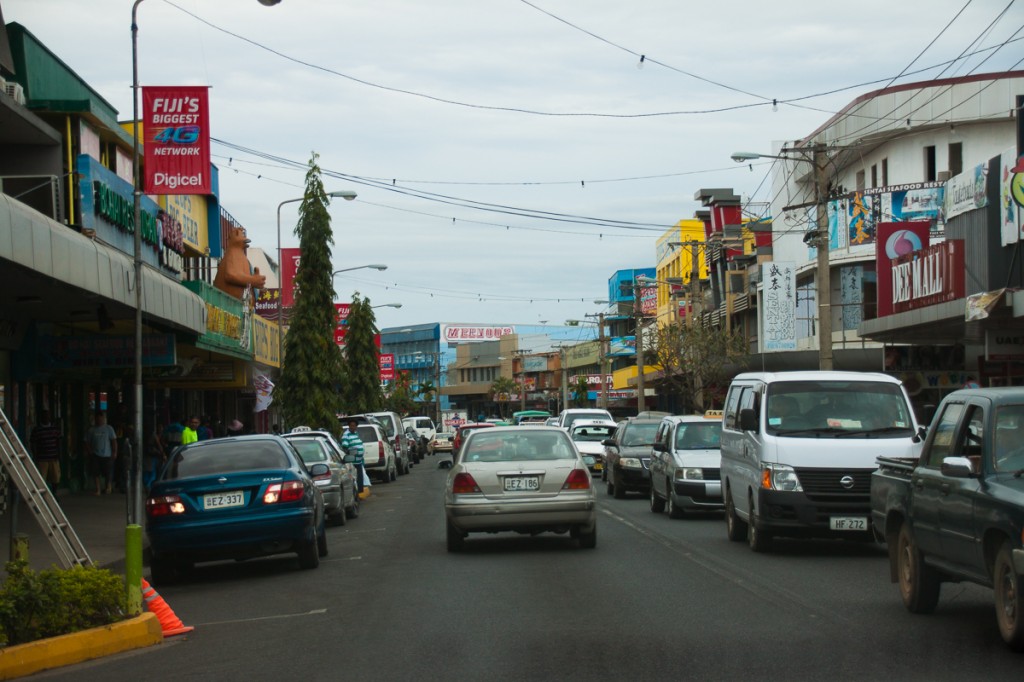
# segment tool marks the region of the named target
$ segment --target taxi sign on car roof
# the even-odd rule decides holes
[[[707,410],[704,414],[705,419],[719,419],[719,420],[723,418],[723,410]]]

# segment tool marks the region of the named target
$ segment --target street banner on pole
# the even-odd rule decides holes
[[[146,194],[169,195],[195,195],[212,194],[208,100],[208,86],[148,86],[143,88],[142,128],[144,147],[144,190]]]
[[[282,285],[281,298],[283,307],[289,308],[294,305],[296,292],[295,285],[295,280],[301,257],[301,248],[281,248],[281,262]]]

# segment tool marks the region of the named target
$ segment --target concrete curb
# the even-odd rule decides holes
[[[129,650],[154,645],[163,641],[162,629],[154,613],[146,612],[137,617],[109,625],[60,636],[0,649],[0,680],[6,680]]]

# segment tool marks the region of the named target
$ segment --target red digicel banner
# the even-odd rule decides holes
[[[147,194],[170,195],[212,194],[210,171],[210,142],[207,86],[149,86],[143,88],[142,126],[144,149],[144,190]]]
[[[285,248],[281,250],[281,277],[282,287],[281,298],[283,307],[290,307],[294,305],[295,299],[295,278],[301,257],[301,248]]]
[[[351,304],[345,303],[336,303],[334,304],[336,311],[336,328],[340,328],[347,324],[347,320],[350,310]]]
[[[391,381],[395,379],[394,362],[394,354],[382,354],[379,356],[380,376],[380,381]]]

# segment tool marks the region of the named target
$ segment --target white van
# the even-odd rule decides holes
[[[878,456],[917,457],[923,444],[910,402],[900,380],[885,374],[830,371],[768,372],[743,373],[733,379],[726,398],[721,439],[721,474],[728,539],[735,541],[746,539],[753,552],[769,551],[774,536],[807,537],[838,537],[863,540],[872,539],[870,516],[870,481]]]

